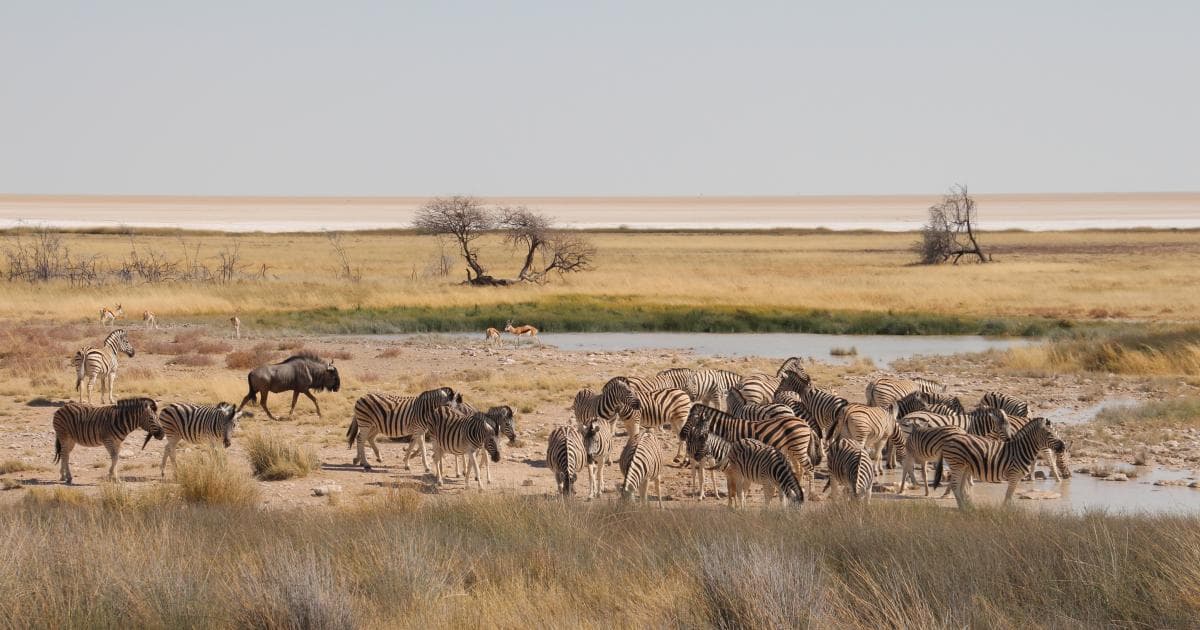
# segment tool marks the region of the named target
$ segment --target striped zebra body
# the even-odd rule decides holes
[[[454,455],[462,455],[466,457],[465,484],[469,487],[471,471],[473,468],[479,488],[483,490],[483,482],[480,477],[479,462],[475,456],[477,452],[484,451],[492,463],[500,461],[500,428],[503,422],[504,407],[491,408],[487,413],[474,412],[470,414],[449,414],[430,424],[429,431],[433,440],[434,458],[437,470],[436,477],[438,485],[443,485],[443,456],[447,453]],[[491,483],[489,467],[486,480]]]
[[[101,378],[101,403],[105,402],[104,394],[107,390],[109,404],[116,404],[114,389],[118,364],[117,357],[120,352],[131,358],[136,354],[124,329],[117,329],[108,334],[99,348],[91,347],[79,350],[74,356],[72,362],[77,374],[76,388],[79,392],[80,402],[84,402],[84,393],[83,382],[87,378],[87,403],[91,404],[91,392],[97,378]]]
[[[709,478],[712,484],[714,497],[720,498],[716,480],[716,471],[723,471],[727,465],[731,444],[722,438],[707,431],[694,431],[687,437],[687,454],[693,466],[692,484],[694,489],[699,486],[698,494],[699,500],[704,500],[705,496],[704,492],[705,470],[709,472]]]
[[[831,490],[830,498],[836,497],[839,492],[839,485],[844,487],[853,498],[869,501],[873,490],[874,472],[870,454],[854,442],[844,439],[836,439],[831,442],[828,448],[828,460],[829,476],[826,489]]]
[[[903,437],[891,409],[877,407],[855,403],[850,403],[843,407],[837,420],[834,435],[854,442],[872,455],[872,459],[876,464],[876,474],[883,474],[882,453],[885,443],[890,443],[896,451],[899,457],[903,457]]]
[[[901,484],[899,493],[903,493],[906,481],[910,479],[915,487],[915,471],[918,466],[922,473],[925,497],[929,495],[929,487],[927,469],[927,462],[938,462],[942,455],[942,450],[949,436],[967,434],[962,428],[956,425],[935,425],[908,423],[901,427],[905,435],[905,454]]]
[[[146,430],[150,437],[161,439],[164,431],[157,421],[157,404],[150,398],[120,399],[115,405],[95,406],[71,402],[56,410],[51,423],[55,433],[55,462],[60,462],[61,480],[70,485],[73,481],[69,464],[70,454],[76,445],[88,447],[104,446],[112,459],[107,478],[115,479],[121,444],[130,433],[139,428]]]
[[[663,498],[661,490],[661,476],[663,467],[662,456],[662,444],[655,433],[644,431],[630,438],[623,449],[619,459],[622,480],[618,487],[622,499],[632,499],[637,493],[643,503],[647,502],[649,482],[653,479],[659,507],[663,507]]]
[[[757,440],[777,449],[794,465],[796,478],[803,480],[808,477],[811,486],[811,475],[815,466],[821,462],[821,451],[810,427],[804,420],[796,418],[756,421],[737,418],[712,407],[696,404],[692,408],[687,422],[680,433],[680,437],[687,440],[693,431],[710,432],[732,443],[745,438]]]
[[[166,442],[160,467],[160,476],[165,476],[165,466],[169,456],[174,468],[178,469],[175,454],[178,443],[184,441],[195,443],[221,441],[226,449],[230,446],[232,432],[240,415],[233,404],[221,401],[215,406],[186,403],[172,403],[163,407],[159,419]]]
[[[589,476],[589,498],[599,498],[602,492],[604,467],[611,465],[611,453],[614,441],[612,424],[597,418],[587,424],[582,432],[582,436]]]
[[[709,369],[695,371],[685,388],[692,397],[693,402],[709,405],[718,405],[722,403],[726,392],[741,385],[744,378],[739,374],[727,370]]]
[[[795,373],[799,376],[811,382],[811,378],[802,365],[802,359],[799,357],[790,357],[782,362],[775,375],[783,379],[786,375],[786,373],[790,371]]]
[[[918,411],[936,410],[935,413],[966,413],[961,401],[955,396],[920,391],[907,395],[896,403],[896,418],[903,418],[909,414]]]
[[[623,420],[632,417],[639,404],[625,377],[614,377],[606,383],[599,394],[588,388],[584,388],[576,394],[572,407],[577,425],[581,426],[598,417],[613,423],[619,416]]]
[[[728,392],[727,412],[736,417],[755,420],[760,420],[793,417],[797,415],[791,407],[785,404],[772,402],[762,403],[751,403],[746,401],[739,389],[733,389]]]
[[[922,392],[939,393],[944,391],[944,386],[933,381],[921,378],[907,379],[888,377],[883,377],[870,382],[866,389],[866,405],[877,407],[887,407],[895,404],[905,397],[916,392]]]
[[[1000,409],[1012,416],[1029,417],[1029,403],[1004,393],[992,391],[984,394],[981,399],[978,407],[983,407]]]
[[[782,376],[773,376],[762,374],[752,374],[744,379],[740,386],[730,390],[738,393],[747,404],[762,404],[772,402],[776,392],[782,380]]]
[[[946,442],[942,451],[943,457],[950,468],[952,485],[959,509],[968,507],[970,502],[967,490],[969,482],[976,478],[986,482],[1008,482],[1008,487],[1004,502],[1009,503],[1019,483],[1042,449],[1051,448],[1057,453],[1065,450],[1065,444],[1051,432],[1050,422],[1043,418],[1037,418],[1024,425],[1009,441],[1001,441],[964,434],[952,436]],[[941,479],[941,468],[935,471],[934,488],[939,487]]]
[[[785,376],[775,397],[777,402],[786,403],[790,400],[794,410],[801,411],[797,415],[813,421],[820,429],[821,436],[825,439],[830,439],[838,420],[849,401],[829,391],[811,387],[811,380],[807,375],[789,371]],[[796,409],[796,399],[798,399],[800,409]]]
[[[676,435],[686,422],[693,403],[687,392],[681,389],[671,388],[644,392],[635,391],[634,395],[638,402],[638,408],[625,421],[627,435],[631,437],[637,434],[641,428],[654,428],[659,432],[664,424],[669,425],[671,434]],[[682,459],[684,450],[684,442],[680,439],[673,462]]]
[[[1009,439],[1019,426],[1014,426],[1014,418],[999,410],[991,409],[984,409],[961,413],[937,413],[930,411],[919,411],[910,413],[903,418],[905,424],[921,425],[933,427],[955,426],[970,434],[1001,440]]]
[[[574,494],[574,486],[579,473],[586,461],[586,454],[581,434],[575,426],[563,425],[555,428],[549,435],[546,459],[548,467],[555,475],[556,488],[564,498]]]
[[[803,491],[785,455],[777,449],[763,442],[752,439],[741,439],[731,444],[727,465],[724,470],[728,488],[729,506],[745,506],[750,485],[756,483],[762,485],[768,505],[777,490],[782,503],[801,504],[804,499]]]
[[[1027,479],[1031,479],[1036,468],[1038,459],[1045,460],[1046,465],[1057,482],[1072,476],[1069,468],[1067,449],[1057,453],[1051,449],[1043,449],[1031,464],[1026,476]],[[1026,416],[1007,416],[1013,431],[1017,431],[1037,418],[1031,419]]]
[[[637,391],[646,392],[667,389],[680,389],[686,391],[694,371],[689,368],[671,368],[662,371],[651,377],[626,377],[627,383]]]
[[[376,456],[377,461],[383,462],[376,442],[377,437],[400,437],[411,436],[412,440],[404,460],[405,470],[410,469],[409,460],[418,448],[421,452],[425,471],[429,473],[428,455],[424,447],[424,436],[429,430],[437,408],[447,406],[456,411],[462,403],[461,394],[457,394],[452,388],[445,387],[423,392],[417,396],[398,396],[380,393],[369,393],[356,400],[352,420],[347,432],[348,446],[358,448],[352,464],[363,466],[364,471],[370,471],[371,467],[365,453],[365,446],[369,443]]]

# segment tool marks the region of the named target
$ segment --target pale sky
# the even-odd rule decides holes
[[[755,195],[935,193],[958,181],[978,192],[1200,191],[1200,2],[656,2],[59,2],[9,0],[0,4],[0,193],[290,195]]]

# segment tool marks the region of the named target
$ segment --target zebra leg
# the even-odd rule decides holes
[[[681,439],[678,442],[677,450],[675,455],[673,458],[672,463],[679,463],[684,457],[685,441]],[[671,430],[675,435],[679,435],[677,431],[676,433],[674,423],[671,426]]]
[[[115,393],[115,382],[117,375],[115,371],[110,371],[108,375],[108,382],[107,386],[109,399],[109,404],[116,404]]]
[[[94,385],[97,378],[97,374],[93,373],[90,377],[87,387],[87,404],[91,405],[91,400],[92,390]]]
[[[173,454],[173,453],[177,440],[172,437],[169,437],[163,451],[162,461],[160,467],[160,477],[165,478],[165,467],[168,457]]]
[[[322,418],[320,409],[319,404],[317,400],[313,394],[310,391],[306,390],[302,393],[313,402],[319,419]]]
[[[438,486],[443,485],[443,459],[444,453],[439,442],[435,438],[433,448],[433,457],[436,467],[436,481]]]
[[[469,489],[470,473],[470,468],[474,470],[475,479],[481,492],[483,491],[483,484],[481,480],[480,473],[479,462],[474,451],[470,451],[466,456],[468,469],[465,481],[465,487]]]
[[[368,431],[373,431],[373,428],[359,428],[361,429],[357,435],[357,457],[354,463],[361,464],[364,470],[369,472],[371,467],[365,453],[365,445],[368,441],[367,435]],[[372,448],[376,447],[372,441]]]
[[[1048,449],[1043,449],[1038,456],[1045,458],[1048,463],[1048,466],[1056,482],[1061,482],[1062,478],[1052,451]]]
[[[663,501],[663,496],[661,490],[661,474],[656,476],[654,480],[655,486],[655,490],[658,502],[658,506],[661,510],[664,508]]]
[[[60,468],[60,480],[69,485],[73,484],[73,478],[70,471],[69,462],[70,454],[74,446],[74,442],[69,439],[60,439],[61,449],[60,459],[61,463]]]
[[[597,468],[596,463],[588,464],[589,492],[588,498],[594,498],[597,480],[596,478]]]
[[[109,454],[111,459],[111,463],[108,475],[109,480],[119,481],[119,479],[115,476],[119,458],[119,445],[111,441],[106,441],[104,445]]]
[[[1017,487],[1020,477],[1019,473],[1008,480],[1008,487],[1005,495],[1004,504],[1006,505],[1010,503]]]

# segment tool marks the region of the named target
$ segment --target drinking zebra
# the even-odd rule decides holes
[[[437,467],[436,479],[438,485],[443,485],[443,457],[445,453],[466,456],[465,484],[469,487],[470,475],[473,468],[479,488],[483,490],[483,482],[480,477],[479,462],[475,455],[481,450],[486,452],[492,462],[500,462],[500,453],[499,436],[505,408],[498,407],[490,409],[487,413],[474,412],[468,415],[456,414],[431,424],[430,429],[433,439],[433,456]],[[489,467],[486,480],[491,483]],[[413,436],[413,440],[424,439]]]
[[[461,394],[457,394],[452,388],[444,387],[423,392],[416,396],[398,396],[380,393],[369,393],[356,400],[352,420],[347,431],[348,445],[353,448],[357,444],[357,454],[353,461],[354,466],[361,464],[365,471],[370,471],[371,467],[365,455],[365,445],[369,443],[379,463],[383,462],[376,441],[377,436],[392,437],[411,436],[412,440],[404,460],[405,470],[410,469],[409,460],[416,450],[420,449],[425,472],[430,472],[428,455],[424,447],[424,435],[428,432],[434,410],[443,406],[458,407],[462,402]]]
[[[585,451],[589,477],[589,498],[599,498],[602,492],[604,467],[611,464],[611,453],[614,439],[613,435],[612,424],[596,417],[584,426],[582,438]]]
[[[74,483],[69,464],[70,454],[76,445],[88,447],[104,446],[112,459],[107,478],[115,479],[121,444],[132,431],[140,428],[156,439],[163,439],[163,430],[157,420],[157,404],[151,398],[131,398],[117,401],[115,405],[99,406],[70,402],[55,411],[52,424],[55,433],[54,462],[60,462],[61,480],[68,484]]]
[[[852,498],[869,501],[873,490],[874,472],[870,455],[857,444],[848,440],[840,438],[831,442],[828,448],[828,460],[829,476],[825,490],[831,490],[830,495],[831,500],[839,494],[839,485],[844,486]]]
[[[1043,418],[1036,418],[1023,427],[1008,441],[1001,441],[964,434],[951,436],[942,448],[943,457],[950,468],[951,482],[958,507],[962,509],[970,506],[968,487],[972,479],[976,478],[986,482],[1008,482],[1004,503],[1010,502],[1018,484],[1041,451],[1048,448],[1059,454],[1066,450],[1065,443],[1051,432],[1051,422]],[[943,474],[940,465],[935,472],[933,487],[938,488]]]
[[[661,490],[662,456],[662,445],[655,433],[643,431],[629,439],[618,460],[623,480],[617,485],[621,498],[625,500],[632,499],[636,494],[640,496],[642,503],[646,503],[649,483],[653,479],[659,507],[663,508],[663,498]]]
[[[165,467],[168,457],[177,471],[175,452],[178,444],[182,439],[193,443],[221,440],[225,449],[231,445],[231,436],[240,415],[233,404],[221,401],[215,406],[186,403],[172,403],[163,407],[159,419],[166,441],[160,468],[160,476],[165,477]],[[147,435],[147,444],[151,436]]]
[[[1046,463],[1056,481],[1060,481],[1071,476],[1067,461],[1068,457],[1067,450],[1057,452],[1052,449],[1044,449],[1039,451],[1038,455],[1031,464],[1025,478],[1030,479],[1033,475],[1039,459],[1044,459]],[[1023,416],[1008,415],[1007,417],[1013,431],[1017,431],[1033,420]]]
[[[804,499],[803,491],[784,454],[774,447],[754,439],[741,439],[732,443],[725,472],[728,489],[729,506],[744,506],[751,485],[756,483],[762,485],[765,497],[768,504],[777,491],[782,504],[801,504]]]
[[[105,402],[104,394],[107,390],[109,404],[116,403],[114,389],[118,366],[117,355],[122,352],[131,358],[136,354],[124,329],[118,329],[107,334],[100,348],[90,347],[77,351],[73,358],[72,363],[77,375],[76,388],[79,392],[80,402],[84,399],[83,381],[87,377],[87,403],[91,404],[91,392],[97,378],[101,378],[101,403]]]
[[[577,480],[578,474],[586,460],[586,454],[580,433],[576,427],[571,425],[561,425],[552,430],[549,436],[546,456],[548,468],[555,474],[556,489],[564,499],[574,493],[574,485]]]

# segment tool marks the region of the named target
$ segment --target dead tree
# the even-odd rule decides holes
[[[505,232],[505,240],[514,247],[523,247],[526,251],[521,269],[516,278],[521,281],[532,280],[536,255],[539,249],[546,245],[548,233],[552,226],[552,220],[544,215],[532,211],[523,207],[501,209],[499,225]]]
[[[956,265],[964,255],[973,255],[981,262],[987,262],[992,259],[984,253],[978,241],[976,234],[977,213],[975,201],[970,197],[966,185],[955,185],[944,197],[942,203],[929,207],[929,220],[922,230],[922,239],[915,248],[921,259],[921,264],[939,264],[951,260]]]
[[[352,259],[349,250],[342,241],[342,235],[338,232],[326,232],[327,238],[334,252],[336,262],[336,266],[334,272],[336,278],[356,283],[360,282],[362,278],[362,272],[361,267],[354,267]]]
[[[423,205],[416,213],[413,224],[419,233],[452,237],[458,242],[461,254],[464,258],[467,265],[467,282],[474,284],[496,284],[496,280],[487,275],[486,270],[480,263],[478,249],[471,244],[495,226],[495,217],[477,198],[466,196],[453,196],[444,198],[436,198]]]

